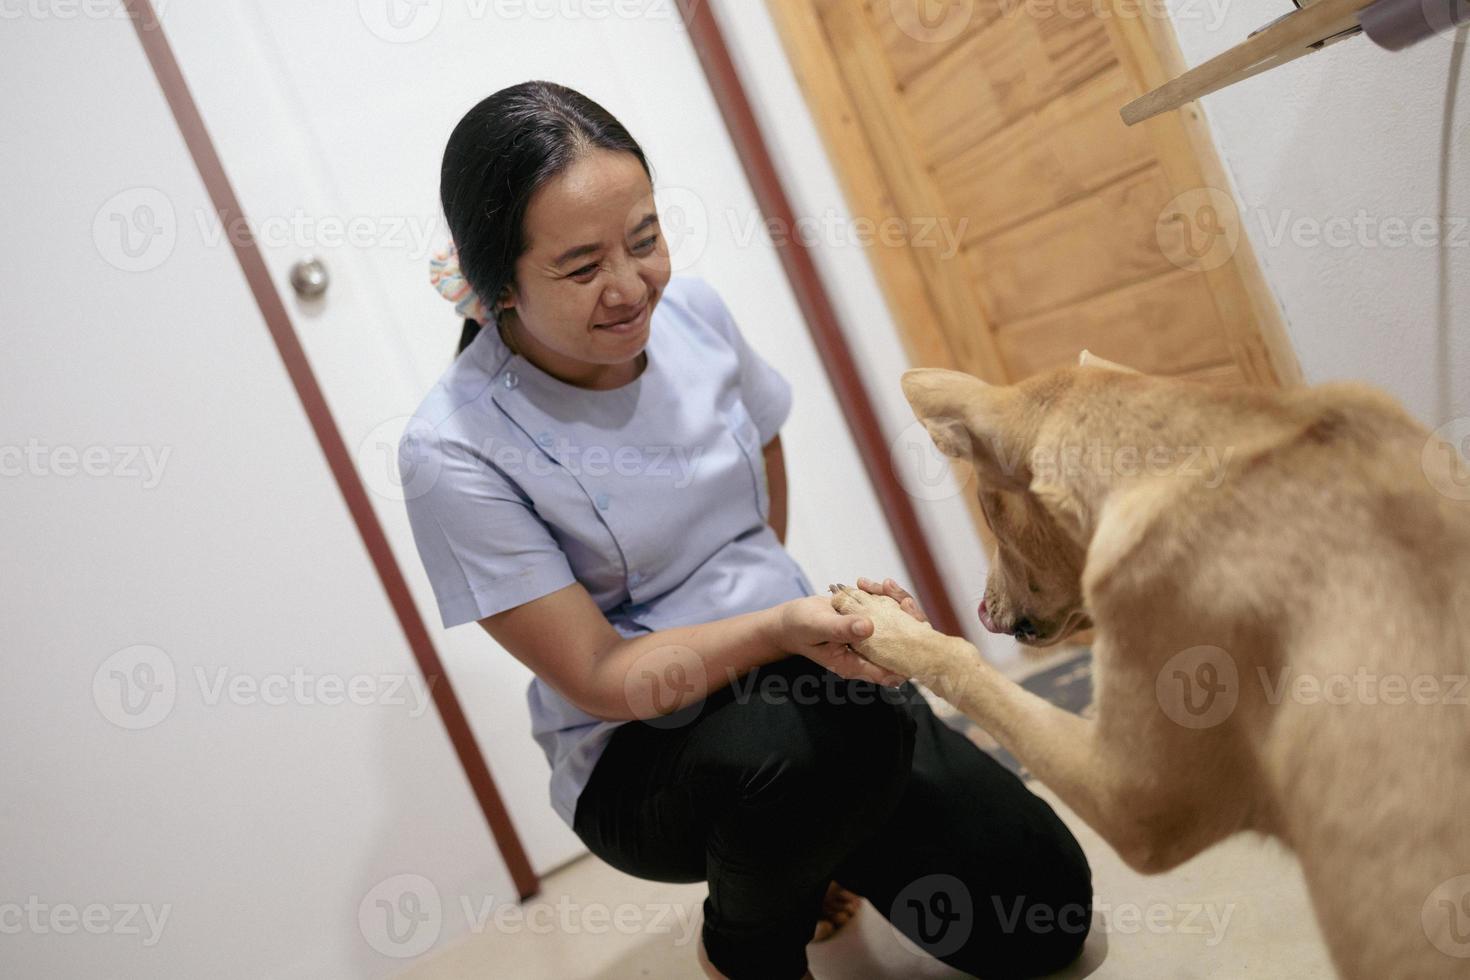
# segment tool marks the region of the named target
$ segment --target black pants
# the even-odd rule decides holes
[[[578,800],[574,830],[592,852],[614,867],[639,878],[672,882],[709,881],[703,936],[711,962],[733,980],[798,978],[806,971],[806,949],[830,879],[863,896],[919,947],[959,970],[984,978],[1031,977],[1059,969],[1076,958],[1089,928],[1092,895],[1089,864],[1075,839],[1050,807],[990,756],[935,716],[912,683],[892,691],[866,681],[846,681],[804,657],[793,656],[754,671],[673,715],[617,728]]]

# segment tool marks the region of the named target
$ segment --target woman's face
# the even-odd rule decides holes
[[[594,384],[614,380],[604,366],[633,365],[648,340],[651,314],[671,275],[669,255],[660,229],[651,184],[634,154],[593,148],[532,196],[525,217],[526,250],[516,264],[516,282],[499,304],[513,310],[518,324],[508,324],[524,355],[556,375],[576,383]]]

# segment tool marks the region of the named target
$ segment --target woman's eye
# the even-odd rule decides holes
[[[583,278],[591,275],[596,272],[597,266],[594,264],[585,266],[573,271],[569,275],[574,278]]]
[[[635,245],[635,251],[641,252],[645,252],[653,248],[658,240],[658,236],[654,235],[641,241]]]

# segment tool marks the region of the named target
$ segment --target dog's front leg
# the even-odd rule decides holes
[[[1220,835],[1194,833],[1197,798],[1178,784],[1163,785],[1147,751],[1122,739],[1111,741],[1100,737],[1098,724],[1066,711],[1023,689],[986,662],[972,643],[941,633],[909,616],[890,598],[835,585],[832,605],[841,613],[866,615],[874,621],[874,634],[852,646],[865,657],[889,669],[920,681],[986,730],[1108,842],[1131,867],[1147,874],[1165,870],[1192,856]]]

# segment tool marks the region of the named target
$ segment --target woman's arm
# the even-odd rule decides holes
[[[778,433],[764,448],[763,452],[770,505],[769,523],[783,545],[786,531],[787,515],[787,484],[784,466],[784,457]]]
[[[508,651],[573,704],[594,717],[616,721],[663,716],[699,700],[755,668],[795,653],[806,656],[842,676],[893,685],[905,679],[859,656],[846,645],[871,635],[872,623],[866,617],[838,614],[827,596],[815,595],[792,600],[771,608],[695,625],[673,627],[626,639],[615,630],[579,582],[555,592],[480,620],[482,627]]]

